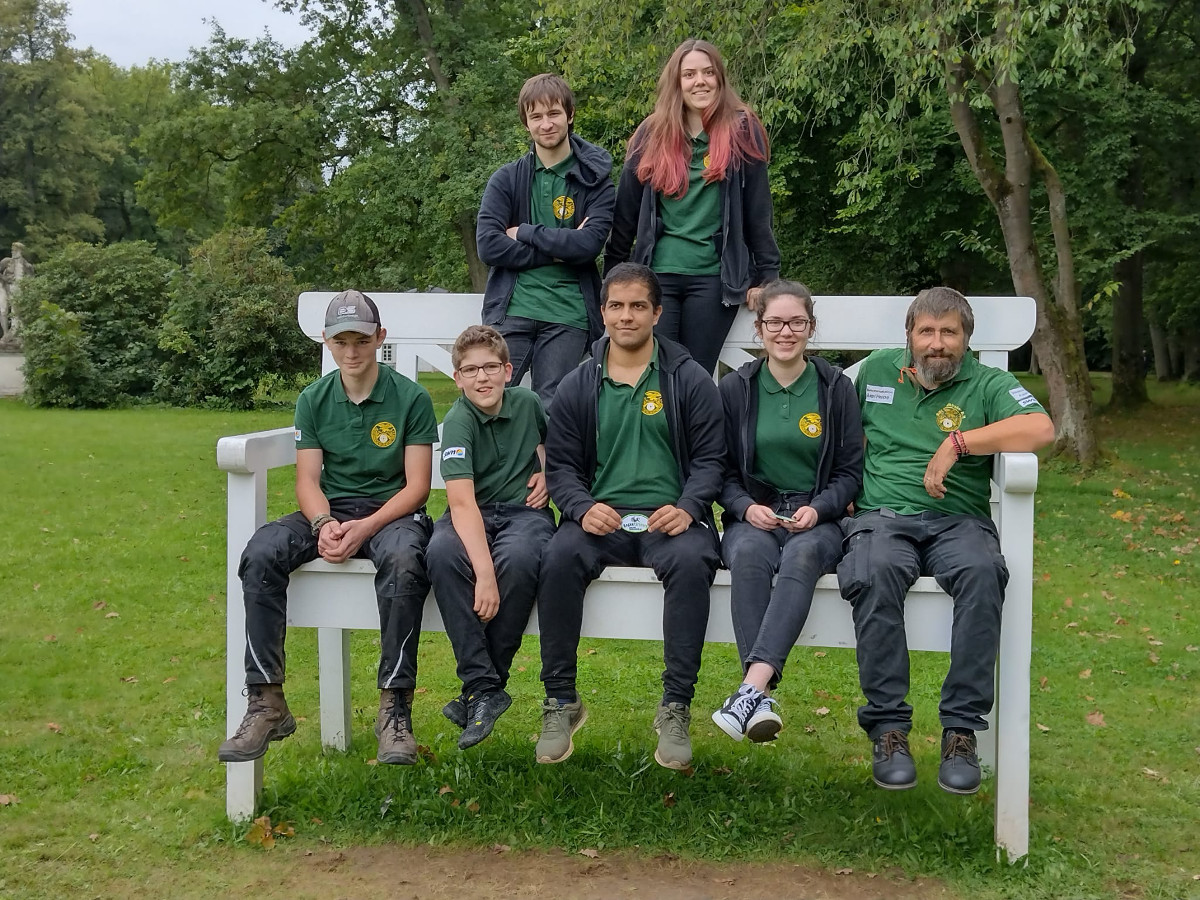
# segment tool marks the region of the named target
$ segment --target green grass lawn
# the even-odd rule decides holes
[[[511,688],[516,702],[487,743],[463,754],[438,709],[457,690],[449,646],[442,634],[424,636],[414,730],[429,755],[411,770],[372,765],[377,635],[354,635],[354,747],[346,754],[321,751],[313,631],[300,629],[288,637],[289,700],[301,729],[268,753],[262,811],[296,829],[273,853],[332,845],[393,842],[665,852],[709,859],[771,859],[906,878],[938,877],[964,897],[1200,897],[1200,626],[1196,606],[1200,534],[1200,390],[1152,384],[1157,404],[1135,415],[1100,421],[1110,464],[1089,477],[1055,464],[1043,468],[1037,515],[1030,857],[1024,868],[995,862],[991,781],[973,798],[951,797],[936,788],[936,703],[945,657],[917,653],[913,668],[914,749],[922,783],[912,792],[887,794],[869,783],[869,746],[853,722],[858,693],[853,654],[797,648],[778,694],[787,728],[773,746],[736,745],[707,721],[739,675],[733,647],[708,646],[695,708],[696,773],[687,778],[654,765],[651,722],[662,661],[658,644],[584,640],[579,684],[593,713],[568,764],[550,767],[532,763],[539,695],[537,641],[526,641]],[[45,411],[2,400],[0,434],[5,480],[0,495],[7,535],[0,548],[0,796],[0,897],[120,896],[171,874],[172,896],[219,895],[258,853],[224,817],[224,771],[214,756],[224,732],[224,481],[213,460],[218,436],[286,425],[291,414],[146,409],[96,412]],[[293,508],[290,469],[269,484],[271,514]],[[445,379],[431,379],[441,416],[453,395]]]

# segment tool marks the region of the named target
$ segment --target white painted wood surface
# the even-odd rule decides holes
[[[1004,603],[1000,655],[997,664],[997,698],[989,730],[979,733],[981,758],[996,769],[995,839],[998,848],[1013,862],[1028,853],[1029,750],[1034,496],[1037,484],[1037,458],[1032,454],[1000,454],[996,459],[991,508],[1011,576]],[[288,626],[318,628],[322,743],[330,747],[347,750],[351,737],[349,630],[379,628],[371,562],[357,559],[337,566],[318,560],[294,572],[289,589]],[[295,463],[293,431],[290,427],[220,439],[217,449],[218,466],[228,474],[227,593],[227,734],[232,735],[245,712],[244,667],[245,614],[237,568],[243,547],[264,520],[267,470]],[[372,293],[388,333],[382,357],[414,379],[422,362],[450,375],[449,346],[465,326],[479,322],[481,295]],[[662,640],[662,587],[649,569],[611,567],[589,588],[582,633],[586,637]],[[814,349],[867,350],[904,344],[904,314],[912,297],[816,297],[817,333],[811,345]],[[977,326],[971,344],[985,363],[1006,369],[1008,351],[1023,345],[1034,329],[1035,306],[1032,298],[972,297]],[[952,600],[930,578],[921,578],[907,596],[906,626],[910,650],[950,651]],[[849,605],[838,595],[836,575],[819,581],[812,609],[798,645],[853,648],[854,634]],[[227,813],[233,821],[252,818],[262,783],[262,760],[227,764]],[[733,642],[728,571],[720,570],[712,590],[707,641]],[[734,367],[745,361],[756,346],[750,312],[741,310],[721,354],[722,361]],[[298,323],[304,332],[319,342],[325,310],[334,292],[306,292],[298,300]],[[424,610],[423,630],[442,631],[444,627],[431,593]],[[323,351],[323,372],[334,368],[328,351]],[[525,633],[538,634],[536,610]],[[435,467],[435,486],[442,486]]]

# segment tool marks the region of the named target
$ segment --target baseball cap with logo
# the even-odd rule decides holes
[[[375,335],[381,324],[379,312],[374,302],[365,294],[356,290],[347,290],[338,294],[331,300],[326,312],[324,334],[325,338],[331,338],[338,334],[349,331],[353,331],[367,335]]]

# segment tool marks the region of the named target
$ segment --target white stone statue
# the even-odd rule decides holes
[[[0,261],[0,349],[19,349],[19,322],[13,310],[12,300],[19,288],[19,283],[25,276],[34,274],[34,266],[23,257],[24,245],[15,241],[12,246],[12,255]]]

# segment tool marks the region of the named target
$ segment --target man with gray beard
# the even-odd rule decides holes
[[[998,452],[1032,452],[1054,440],[1054,425],[1039,402],[1008,372],[981,364],[967,350],[975,319],[966,298],[950,288],[938,287],[920,292],[906,314],[907,347],[874,351],[861,365],[856,379],[866,441],[864,480],[838,572],[842,596],[852,604],[861,688],[867,703],[858,710],[858,721],[874,744],[873,779],[879,787],[898,791],[916,785],[916,772],[907,741],[913,710],[907,701],[909,667],[904,618],[904,596],[919,576],[932,576],[954,601],[950,667],[941,691],[942,756],[937,783],[950,793],[971,794],[978,790],[980,779],[975,732],[986,728],[994,697],[994,666],[1000,637],[1001,610],[1008,574],[989,512],[991,456]]]

